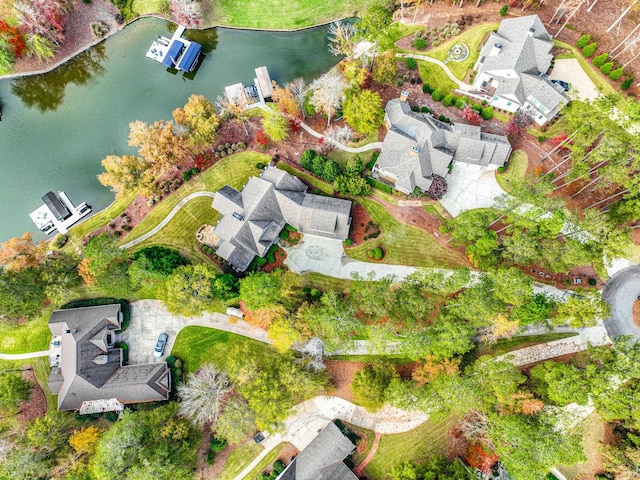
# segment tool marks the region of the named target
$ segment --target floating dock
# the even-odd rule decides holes
[[[182,37],[186,27],[180,25],[170,39],[163,36],[158,36],[153,42],[146,54],[147,57],[160,63],[167,67],[187,72],[193,71],[197,64],[202,48],[200,44],[196,42],[190,41]]]
[[[85,201],[76,207],[70,200],[65,192],[59,191],[57,194],[53,192],[49,192],[42,197],[44,204],[29,215],[36,226],[43,232],[47,234],[51,234],[56,230],[62,234],[66,234],[69,228],[91,212],[91,208]]]

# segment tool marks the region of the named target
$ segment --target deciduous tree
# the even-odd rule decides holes
[[[385,399],[385,392],[393,378],[397,377],[398,375],[393,365],[385,363],[377,363],[372,365],[368,365],[364,370],[357,372],[351,385],[355,403],[361,405],[371,411],[377,411],[384,405]]]
[[[287,139],[289,129],[290,128],[289,121],[283,113],[275,111],[270,111],[263,116],[262,123],[262,129],[272,142],[277,143]]]
[[[344,118],[355,131],[367,135],[376,131],[382,125],[384,118],[384,112],[381,97],[376,93],[369,90],[363,90],[361,91],[347,95],[343,109]]]
[[[397,73],[397,63],[396,58],[393,52],[384,52],[375,57],[373,66],[372,75],[373,80],[381,84],[390,85],[394,83]]]
[[[180,401],[178,414],[188,419],[197,427],[201,427],[208,423],[215,425],[224,407],[228,394],[232,388],[230,377],[211,362],[200,367],[199,371],[189,375],[186,382],[178,385],[177,390]]]
[[[186,265],[178,267],[174,271],[167,279],[165,284],[166,290],[166,298],[165,303],[169,312],[187,316],[194,316],[209,308],[214,298],[211,289],[211,283],[217,274],[212,268],[202,264],[195,265]]]
[[[564,302],[559,303],[555,317],[552,318],[553,323],[557,325],[562,325],[568,323],[571,327],[576,328],[595,325],[600,320],[607,318],[610,312],[610,308],[607,302],[603,299],[598,291],[588,291],[577,295],[571,296]]]
[[[348,85],[341,72],[337,69],[333,69],[312,82],[309,88],[312,91],[310,100],[314,107],[318,110],[324,113],[327,117],[327,126],[329,126],[332,117],[338,108],[342,105]]]
[[[215,109],[214,105],[210,103],[208,99],[202,95],[192,94],[183,108],[178,108],[173,111],[173,117],[177,125],[185,129],[188,137],[188,144],[193,147],[196,152],[201,151],[209,147],[215,141],[217,134],[217,130],[220,124],[220,119]]]
[[[122,156],[108,155],[101,163],[105,171],[97,176],[99,181],[104,186],[111,187],[112,191],[116,193],[116,198],[121,198],[129,194],[133,191],[145,197],[151,197],[154,192],[154,184],[157,174],[153,169],[151,164],[146,160],[140,157],[127,155]]]
[[[225,405],[222,413],[219,417],[213,428],[217,435],[227,440],[228,444],[238,444],[254,433],[256,429],[255,418],[255,414],[252,412],[244,398],[234,397]]]

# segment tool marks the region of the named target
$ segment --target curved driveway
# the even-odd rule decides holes
[[[633,304],[640,293],[640,266],[632,266],[619,271],[609,280],[602,293],[603,297],[611,306],[611,316],[603,322],[610,336],[615,337],[622,335],[631,335],[640,340],[640,328],[633,322],[632,313]]]

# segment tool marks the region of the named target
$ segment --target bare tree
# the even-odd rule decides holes
[[[581,0],[579,4],[573,8],[572,12],[567,16],[563,24],[556,34],[556,38],[560,34],[567,24],[570,19],[575,15],[586,0]]]
[[[247,117],[247,108],[249,104],[246,96],[243,92],[237,99],[231,99],[226,96],[218,96],[215,105],[218,110],[221,117],[225,117],[225,116],[237,118],[241,123],[244,129],[246,135],[249,135],[246,125]]]
[[[617,55],[614,56],[613,55],[621,46],[625,45],[625,49],[628,46],[627,41],[631,39],[635,33],[640,27],[640,23],[638,23],[628,35],[621,41],[610,51],[610,55],[614,57],[611,58],[616,58]]]
[[[226,394],[231,391],[232,387],[231,381],[227,374],[221,371],[213,364],[205,364],[194,374],[189,375],[187,382],[178,385],[177,392],[180,399],[178,414],[190,420],[196,427],[201,427],[208,423],[215,423],[219,417],[226,402]]]
[[[291,82],[287,85],[289,89],[292,93],[302,113],[303,117],[305,117],[305,111],[304,106],[306,97],[307,89],[306,82],[302,77],[298,77]]]
[[[352,129],[346,125],[338,126],[335,125],[328,128],[325,132],[325,137],[332,143],[343,143],[351,139],[354,133]]]
[[[336,56],[343,55],[350,57],[353,51],[355,44],[354,38],[355,36],[355,29],[352,23],[337,21],[330,24],[328,31],[329,31],[329,42],[328,46],[331,53]]]
[[[312,90],[311,102],[317,109],[322,111],[327,117],[327,126],[330,125],[331,118],[335,112],[340,106],[344,100],[348,85],[342,74],[339,70],[333,69],[312,82],[309,88]]]
[[[621,22],[621,21],[627,14],[640,0],[633,0],[632,2],[612,24],[606,31],[608,33],[617,25]]]

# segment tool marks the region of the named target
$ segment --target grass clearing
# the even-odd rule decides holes
[[[444,92],[448,92],[458,87],[456,83],[451,80],[440,66],[432,63],[418,60],[418,65],[420,77],[422,78],[423,82],[429,84],[433,89],[439,88]]]
[[[357,247],[348,249],[347,254],[356,260],[370,261],[367,254],[368,250],[378,245],[383,245],[386,250],[386,255],[380,263],[384,263],[417,266],[451,268],[468,265],[466,258],[458,252],[452,249],[448,249],[440,244],[435,238],[419,228],[407,225],[398,221],[380,204],[370,199],[360,198],[360,202],[366,209],[374,222],[380,226],[382,231],[380,236]]]
[[[445,456],[447,451],[446,438],[446,433],[457,420],[456,416],[450,416],[440,420],[429,420],[411,431],[399,434],[387,435],[382,436],[378,449],[372,460],[364,470],[370,480],[386,480],[392,468],[404,462],[411,462],[417,464],[424,463],[434,456]]]
[[[23,323],[18,325],[12,325],[6,322],[0,322],[0,352],[8,354],[16,354],[47,350],[49,347],[49,342],[51,337],[51,333],[48,327],[48,321],[53,310],[52,306],[42,309],[39,316]]]
[[[513,194],[512,187],[513,182],[524,178],[528,167],[528,156],[524,150],[517,150],[512,153],[508,163],[508,167],[506,171],[502,173],[497,173],[495,177],[499,185],[508,193]]]
[[[247,480],[255,480],[263,471],[269,467],[275,462],[283,448],[285,447],[286,443],[282,442],[272,449],[244,478]]]
[[[236,447],[229,456],[222,472],[218,478],[218,480],[232,480],[256,457],[262,452],[263,447],[257,444],[251,439]],[[251,477],[252,480],[256,477]]]
[[[214,192],[228,184],[240,190],[250,177],[259,173],[255,166],[259,162],[268,163],[270,159],[268,155],[252,152],[242,152],[221,160],[202,174],[182,186],[154,209],[123,239],[122,243],[128,242],[141,236],[149,231],[164,219],[180,200],[192,193],[200,191],[209,191]],[[187,203],[165,227],[153,236],[135,247],[138,249],[154,245],[174,248],[193,259],[207,262],[207,257],[200,252],[194,235],[203,223],[216,224],[219,215],[211,206],[211,198],[203,197],[194,199]]]
[[[206,23],[214,25],[261,29],[286,30],[299,29],[329,22],[339,19],[361,15],[366,9],[368,5],[376,3],[371,0],[351,0],[344,2],[329,2],[321,0],[252,0],[248,2],[244,0],[214,0],[211,4]]]
[[[237,346],[245,355],[254,355],[266,361],[271,357],[276,355],[276,351],[270,346],[264,343],[231,333],[206,327],[191,326],[182,329],[177,336],[171,354],[181,359],[184,363],[185,372],[195,372],[203,363],[212,362],[223,368],[229,356],[230,350]]]
[[[132,5],[132,9],[136,14],[140,15],[167,12],[170,8],[168,0],[133,0]]]
[[[576,333],[570,332],[565,333],[552,333],[540,335],[523,336],[519,336],[508,339],[504,339],[498,340],[496,344],[491,346],[481,343],[477,343],[474,352],[475,359],[485,355],[499,355],[522,348],[545,343],[565,338],[576,336]]]

